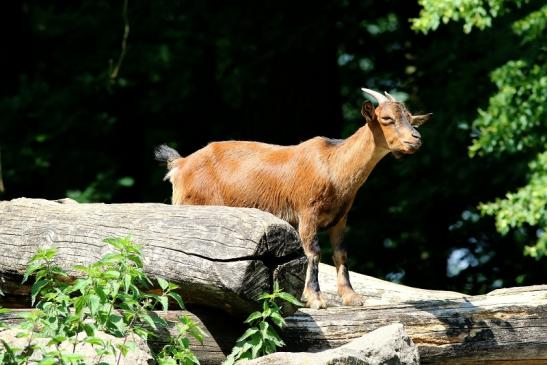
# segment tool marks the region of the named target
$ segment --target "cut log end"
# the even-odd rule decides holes
[[[71,269],[74,265],[91,264],[112,249],[102,241],[106,238],[117,237],[129,237],[136,243],[142,245],[145,271],[152,277],[159,276],[180,285],[184,299],[190,303],[213,306],[235,314],[243,315],[254,308],[259,295],[272,290],[274,280],[283,280],[284,290],[298,297],[303,289],[303,281],[295,279],[304,275],[303,254],[297,233],[292,226],[268,213],[255,209],[206,206],[175,206],[151,203],[141,204],[78,204],[66,199],[59,201],[22,198],[0,203],[0,289],[9,297],[2,302],[7,305],[13,297],[28,297],[28,287],[19,285],[29,260],[40,247],[57,247],[58,253],[55,262],[76,277],[80,273]]]

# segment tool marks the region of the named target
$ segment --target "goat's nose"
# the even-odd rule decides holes
[[[418,131],[414,129],[411,133],[411,134],[414,138],[421,139],[421,135]]]

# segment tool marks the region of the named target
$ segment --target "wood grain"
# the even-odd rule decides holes
[[[143,247],[145,271],[153,277],[160,276],[181,286],[183,297],[187,302],[217,307],[231,313],[245,314],[255,306],[255,300],[261,293],[271,291],[273,280],[282,279],[286,290],[296,295],[301,295],[305,263],[297,233],[289,224],[269,214],[255,209],[207,206],[175,206],[151,203],[143,204],[78,204],[68,199],[61,202],[23,198],[0,203],[0,260],[1,290],[8,295],[20,295],[28,297],[28,288],[19,284],[29,260],[39,247],[58,247],[56,263],[75,275],[79,272],[69,270],[75,265],[91,264],[113,248],[102,242],[104,238],[130,236],[132,240]]]

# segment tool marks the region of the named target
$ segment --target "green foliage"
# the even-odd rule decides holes
[[[546,52],[547,4],[513,23],[513,31],[522,38],[521,59],[511,60],[491,73],[491,78],[497,88],[496,93],[490,97],[487,110],[478,109],[479,115],[473,123],[475,138],[469,149],[470,156],[492,155],[501,159],[506,154],[515,154],[522,159],[528,159],[530,155],[536,155],[535,159],[528,163],[529,168],[528,183],[513,193],[507,193],[505,198],[488,203],[484,203],[479,206],[482,213],[495,216],[497,230],[505,236],[511,229],[529,226],[537,227],[533,244],[525,247],[524,253],[537,258],[547,255],[547,161],[547,65]],[[438,27],[438,20],[441,16],[445,23],[451,20],[465,19],[464,31],[469,32],[473,25],[481,29],[491,26],[491,20],[501,13],[509,10],[508,2],[501,0],[479,1],[472,0],[455,2],[445,1],[424,0],[420,2],[424,8],[420,14],[420,18],[414,20],[414,28],[424,32]],[[515,5],[522,5],[525,1],[516,1]]]
[[[494,18],[507,11],[507,4],[509,3],[513,5],[520,6],[528,0],[423,0],[417,0],[422,7],[418,18],[412,19],[412,25],[415,30],[425,33],[431,30],[436,30],[442,22],[446,24],[450,21],[464,21],[464,25],[463,29],[465,33],[469,33],[473,27],[484,29],[491,26]]]
[[[262,302],[262,311],[256,311],[250,314],[245,321],[250,326],[241,337],[239,337],[231,353],[227,358],[223,365],[233,365],[237,360],[244,359],[252,359],[275,352],[277,348],[285,345],[276,331],[275,326],[281,328],[286,325],[285,321],[281,314],[281,308],[276,302],[276,300],[281,300],[296,306],[302,306],[303,304],[290,294],[283,291],[279,286],[277,280],[274,284],[273,293],[269,294],[262,294],[259,298]]]
[[[187,336],[188,334],[203,344],[204,333],[199,326],[186,316],[179,317],[179,323],[176,324],[178,332],[178,335],[174,337],[170,337],[169,342],[159,353],[156,358],[159,365],[175,365],[179,364],[184,365],[199,364],[199,361],[191,351],[189,347],[189,340]]]
[[[99,202],[107,201],[111,200],[114,193],[121,189],[130,187],[134,185],[134,179],[128,176],[117,179],[113,178],[112,174],[108,174],[100,173],[96,178],[96,180],[91,183],[83,190],[68,190],[66,193],[67,197],[75,200],[80,203]],[[108,190],[104,186],[109,186]]]
[[[470,148],[470,155],[494,154],[499,156],[505,152],[512,153],[541,148],[547,144],[547,128],[546,124],[547,112],[546,103],[547,99],[545,91],[547,87],[547,64],[530,64],[523,60],[508,61],[508,63],[492,72],[492,79],[498,89],[495,95],[490,98],[487,111],[479,109],[479,117],[473,122],[473,127],[480,132]]]
[[[179,287],[161,278],[156,279],[162,291],[161,295],[143,292],[152,282],[144,272],[140,247],[127,238],[105,239],[115,250],[106,254],[98,261],[89,265],[78,265],[73,268],[84,274],[71,284],[66,281],[67,273],[53,263],[56,253],[55,248],[41,249],[33,256],[25,273],[23,283],[32,277],[34,282],[31,288],[32,302],[36,301],[36,309],[23,314],[24,320],[18,327],[21,331],[17,336],[28,338],[28,345],[24,348],[14,348],[4,341],[0,355],[1,364],[26,364],[32,356],[42,364],[83,364],[83,357],[76,352],[77,344],[91,344],[99,357],[99,363],[105,355],[114,355],[119,363],[120,358],[136,347],[134,343],[126,341],[132,333],[144,339],[155,335],[155,331],[167,328],[167,322],[152,312],[157,306],[167,311],[169,298],[174,299],[182,309],[184,305],[179,294],[174,291]],[[194,337],[201,342],[204,335],[197,325],[187,318],[183,316],[177,326],[179,332],[157,355],[159,362],[163,364],[200,364],[189,349],[187,335]],[[120,345],[94,336],[98,330],[120,338],[125,338]],[[47,338],[51,340],[44,346],[33,343],[32,338]],[[65,348],[73,348],[68,353]],[[68,347],[61,344],[71,344]]]
[[[497,199],[493,202],[481,204],[479,208],[483,214],[495,215],[497,228],[500,233],[507,234],[511,228],[515,228],[526,225],[539,227],[537,231],[537,242],[533,245],[525,247],[525,254],[538,258],[547,255],[547,234],[545,233],[547,229],[547,152],[543,152],[537,156],[535,160],[530,163],[530,168],[531,174],[527,185],[519,189],[514,193],[507,193],[504,199]]]
[[[536,40],[540,39],[542,36],[545,37],[545,31],[547,27],[547,5],[545,5],[537,11],[532,12],[525,17],[520,20],[516,21],[513,25],[513,29],[515,33],[521,37],[523,42],[526,43]]]
[[[349,265],[352,269],[415,286],[479,293],[491,290],[501,279],[505,285],[542,283],[547,273],[545,266],[528,258],[514,259],[529,240],[519,240],[515,246],[514,232],[500,237],[488,216],[475,223],[460,219],[463,212],[523,185],[528,160],[522,159],[508,170],[505,160],[466,158],[470,130],[478,105],[484,109],[493,88],[487,74],[512,59],[522,59],[530,66],[540,63],[523,56],[522,49],[540,43],[533,40],[519,46],[519,37],[540,34],[542,15],[521,26],[522,36],[512,33],[511,22],[545,5],[543,1],[529,0],[519,7],[503,2],[514,10],[492,21],[492,28],[465,34],[459,30],[464,21],[424,36],[410,29],[408,19],[418,15],[417,1],[324,1],[248,2],[243,6],[215,1],[130,0],[127,7],[131,30],[125,58],[114,85],[110,74],[119,57],[123,35],[123,1],[87,0],[76,2],[49,2],[29,0],[21,7],[18,2],[6,2],[4,34],[13,34],[3,46],[4,73],[0,87],[0,122],[1,173],[6,186],[0,197],[7,200],[23,196],[57,199],[69,195],[79,201],[125,202],[169,202],[171,187],[162,180],[166,170],[155,163],[151,152],[158,143],[169,143],[185,156],[215,140],[251,140],[290,145],[318,135],[335,138],[346,137],[364,124],[359,110],[363,100],[360,87],[386,90],[405,101],[412,112],[434,112],[434,119],[420,130],[424,144],[418,153],[398,161],[388,155],[376,168],[356,197],[348,222]],[[454,277],[443,276],[450,251],[466,246],[481,263]],[[324,262],[330,262],[328,235],[321,236]],[[132,187],[118,184],[125,175],[135,180]],[[527,278],[515,281],[524,270]],[[443,2],[450,8],[458,1]]]

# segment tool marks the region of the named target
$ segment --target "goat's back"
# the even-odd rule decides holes
[[[272,213],[293,224],[297,221],[296,213],[301,206],[313,198],[314,187],[323,180],[318,177],[324,169],[316,162],[318,151],[313,150],[314,139],[295,146],[281,146],[257,142],[235,141],[214,142],[186,157],[173,161],[169,176],[173,186],[173,204],[221,205],[258,208]]]

